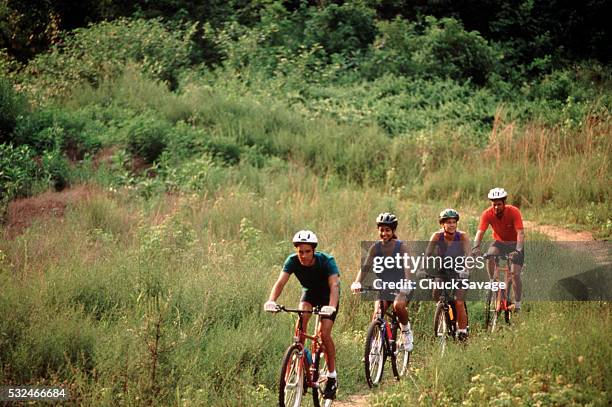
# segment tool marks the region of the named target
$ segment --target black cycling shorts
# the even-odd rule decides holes
[[[516,251],[516,242],[507,242],[495,241],[492,246],[497,248],[502,255],[507,255],[512,252]],[[511,262],[518,265],[522,266],[524,263],[524,251],[520,251],[517,255],[512,258]]]
[[[300,302],[306,302],[310,304],[314,307],[318,306],[322,307],[323,306],[329,305],[329,297],[325,297],[312,293],[309,291],[304,291],[301,297]],[[336,311],[330,316],[325,316],[321,315],[321,319],[329,319],[335,322],[336,317],[339,310],[339,298],[338,303],[336,307]]]

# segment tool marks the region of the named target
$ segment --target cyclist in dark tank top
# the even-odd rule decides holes
[[[380,240],[370,247],[367,258],[365,263],[367,267],[372,265],[374,257],[394,257],[398,255],[408,254],[408,249],[406,244],[398,239],[396,233],[398,222],[397,217],[391,213],[380,213],[376,220],[377,227]],[[390,292],[386,290],[381,298],[385,310],[393,302],[393,309],[400,322],[405,350],[409,352],[413,351],[413,335],[411,329],[407,307],[408,303],[408,294],[407,290],[398,290],[395,292]],[[409,270],[399,267],[394,267],[389,269],[385,268],[383,272],[378,277],[387,282],[398,282],[403,279],[409,280],[411,275]],[[355,280],[350,287],[354,294],[361,291],[361,283],[364,277],[360,268]],[[374,315],[376,315],[380,304],[377,300]],[[388,294],[392,297],[387,298]]]

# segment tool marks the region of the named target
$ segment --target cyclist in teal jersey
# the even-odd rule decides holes
[[[339,270],[333,257],[323,252],[315,251],[318,244],[317,236],[311,231],[303,230],[296,233],[293,239],[293,244],[297,252],[287,257],[282,270],[272,289],[268,300],[264,305],[264,311],[277,312],[276,302],[291,275],[295,275],[303,288],[299,308],[305,310],[311,310],[316,306],[321,306],[321,319],[320,336],[324,346],[329,373],[326,387],[324,391],[324,397],[328,399],[334,399],[337,389],[337,374],[335,364],[335,346],[331,334],[332,328],[337,315],[339,304]],[[303,328],[306,332],[310,314],[303,314]]]

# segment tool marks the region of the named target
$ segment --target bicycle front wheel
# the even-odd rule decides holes
[[[436,305],[436,310],[434,316],[434,334],[441,347],[441,352],[444,353],[446,346],[446,339],[448,328],[446,313],[444,309],[444,305],[441,301]]]
[[[498,324],[501,312],[502,304],[502,299],[506,294],[501,290],[497,292],[494,301],[493,310],[491,322],[490,326],[490,330],[492,333],[496,331],[498,327]]]
[[[370,388],[379,384],[383,374],[384,365],[386,358],[386,353],[384,349],[384,339],[382,329],[384,328],[379,320],[373,322],[369,325],[366,339],[364,357],[364,361],[366,380]]]
[[[396,325],[393,330],[392,334],[394,339],[395,339],[392,351],[393,351],[393,355],[391,361],[392,368],[394,376],[398,380],[407,373],[409,364],[410,354],[405,348],[404,337],[399,329],[400,328]]]
[[[496,311],[495,306],[496,308],[496,297],[495,293],[490,289],[487,293],[485,304],[485,330],[489,330],[491,328],[493,320],[493,316]]]
[[[316,379],[317,388],[313,389],[313,403],[314,407],[330,407],[334,401],[331,399],[324,399],[324,391],[326,387],[327,383],[327,377],[328,371],[326,361],[323,352],[317,352],[319,353],[315,356],[314,367],[317,376],[312,379]]]
[[[300,406],[304,390],[304,376],[305,374],[302,356],[302,348],[297,344],[292,344],[287,350],[284,356],[280,372],[279,391],[279,407],[298,407]]]

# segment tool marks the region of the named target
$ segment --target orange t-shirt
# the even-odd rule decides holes
[[[522,217],[519,209],[514,206],[506,204],[501,219],[496,216],[493,207],[491,207],[483,211],[479,227],[480,231],[485,232],[490,224],[493,230],[493,236],[496,241],[515,242],[517,241],[517,230],[523,229]]]

